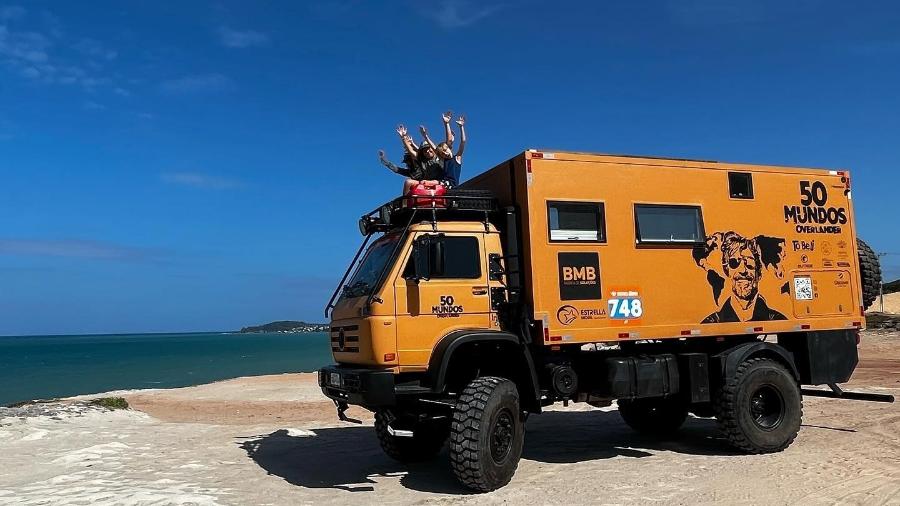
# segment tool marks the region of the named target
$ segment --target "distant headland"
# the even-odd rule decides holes
[[[251,326],[245,327],[240,330],[241,333],[298,333],[321,332],[325,332],[329,331],[329,325],[324,323],[309,323],[301,321],[277,321],[257,326]]]

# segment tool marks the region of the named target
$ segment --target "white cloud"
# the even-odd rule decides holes
[[[194,172],[176,172],[174,173],[165,173],[161,175],[161,179],[167,183],[205,189],[222,190],[241,187],[243,185],[240,181]]]
[[[23,18],[26,14],[26,10],[20,6],[14,6],[0,6],[0,21],[11,20],[15,20]]]
[[[99,103],[92,101],[88,101],[84,103],[84,109],[87,110],[92,111],[96,111],[105,110],[106,108],[107,107]]]
[[[762,4],[751,2],[732,2],[717,0],[669,0],[666,5],[671,18],[676,22],[684,26],[692,28],[713,27],[720,27],[724,25],[737,25],[757,23],[764,19],[764,13]]]
[[[219,40],[224,46],[232,48],[243,48],[264,46],[269,44],[269,36],[260,32],[249,30],[242,31],[232,29],[226,26],[223,26],[218,29]]]
[[[461,28],[471,25],[494,13],[500,9],[500,5],[486,5],[466,0],[441,0],[433,4],[428,4],[419,8],[419,12],[425,17],[435,22],[441,27],[449,30]]]
[[[19,22],[25,15],[24,9],[0,8],[0,64],[21,77],[44,84],[73,85],[80,86],[87,91],[110,84],[111,79],[102,75],[102,62],[107,62],[116,57],[116,52],[91,39],[83,39],[70,46],[83,57],[79,61],[55,51],[55,47],[68,45],[62,38],[62,31],[55,25],[48,27],[47,21],[36,23],[41,26],[44,32],[31,29],[22,29]],[[86,70],[85,64],[93,70]],[[53,16],[45,12],[45,17]],[[48,29],[50,35],[44,35]]]
[[[88,38],[83,38],[73,45],[72,46],[75,50],[90,58],[109,61],[113,60],[118,56],[117,52],[106,47],[98,41]]]
[[[5,25],[0,25],[0,55],[12,63],[22,65],[47,62],[48,58],[47,50],[53,45],[48,38],[39,33],[24,31],[12,31]]]
[[[166,93],[173,94],[185,94],[205,92],[219,92],[232,90],[235,86],[233,81],[226,76],[216,73],[211,74],[191,75],[169,80],[163,81],[160,86],[161,90]]]
[[[156,256],[157,252],[145,249],[118,245],[99,241],[75,239],[52,239],[48,240],[22,239],[0,239],[0,254],[32,256],[49,256],[115,260],[146,260]]]

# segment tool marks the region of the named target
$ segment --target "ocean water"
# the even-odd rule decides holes
[[[0,405],[27,400],[52,398],[122,389],[181,387],[242,376],[297,372],[310,372],[332,362],[328,333],[283,334],[279,333],[243,334],[235,333],[192,333],[177,334],[42,336],[0,337]]]

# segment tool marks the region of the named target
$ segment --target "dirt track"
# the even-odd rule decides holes
[[[278,504],[313,503],[449,503],[690,504],[714,502],[768,504],[900,504],[900,408],[896,405],[804,398],[804,424],[798,439],[788,450],[774,455],[750,456],[733,453],[718,436],[712,419],[689,419],[678,441],[663,442],[635,435],[621,422],[614,408],[599,410],[578,405],[532,417],[528,422],[524,458],[511,485],[490,494],[472,495],[455,483],[445,453],[431,463],[410,466],[395,463],[381,453],[365,412],[348,412],[365,420],[363,426],[336,422],[333,409],[318,393],[313,375],[285,375],[241,379],[177,390],[142,391],[126,395],[137,410],[113,412],[78,407],[65,412],[50,404],[37,416],[1,418],[0,429],[0,503],[18,504],[113,503]],[[866,333],[863,339],[861,364],[848,388],[900,394],[900,334]]]

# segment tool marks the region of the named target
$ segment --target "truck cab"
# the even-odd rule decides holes
[[[373,242],[340,295],[332,312],[332,349],[336,361],[343,364],[390,368],[395,373],[424,372],[434,346],[441,337],[456,330],[482,330],[499,329],[496,305],[492,304],[491,291],[504,288],[500,279],[490,277],[489,257],[501,255],[499,233],[491,223],[457,221],[441,221],[434,224],[418,223],[405,230],[391,230]]]

